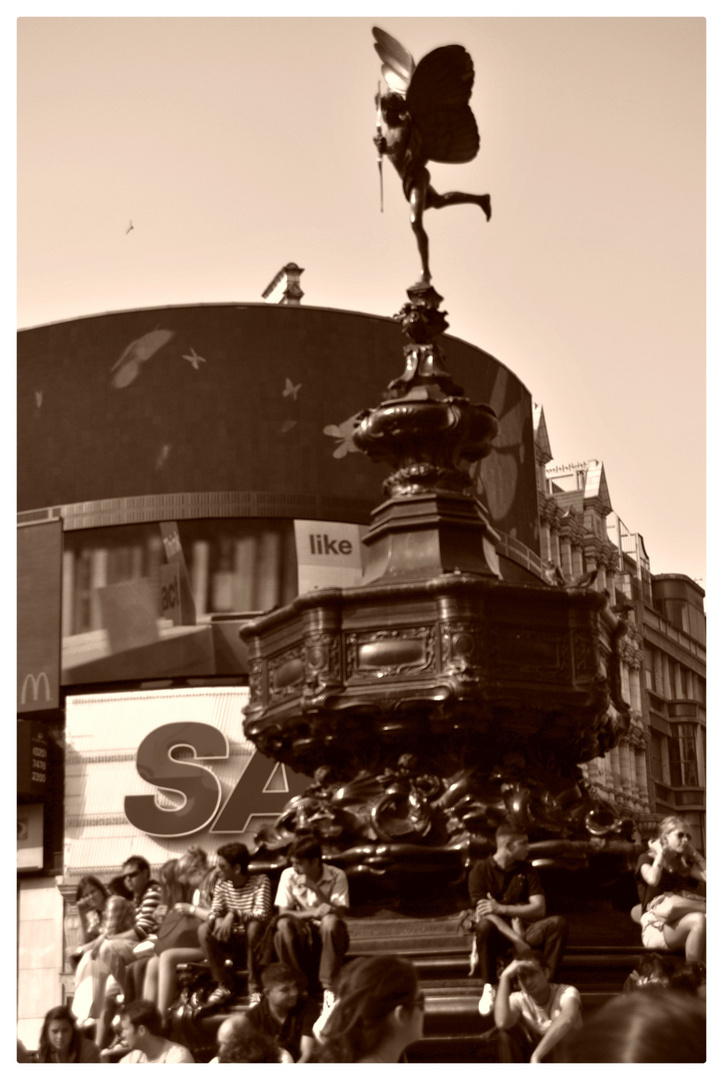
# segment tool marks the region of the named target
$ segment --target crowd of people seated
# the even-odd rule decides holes
[[[541,879],[528,860],[528,836],[509,823],[497,828],[495,853],[471,867],[468,884],[473,910],[474,943],[471,958],[470,974],[479,967],[484,984],[478,1008],[483,1017],[493,1016],[501,1063],[637,1061],[705,1061],[705,982],[706,898],[697,891],[698,883],[706,881],[706,860],[693,848],[691,830],[683,819],[673,815],[659,822],[658,835],[638,859],[635,874],[640,902],[630,914],[641,925],[643,946],[648,950],[626,982],[623,1004],[614,999],[590,1022],[583,1023],[580,992],[573,986],[554,982],[569,934],[565,918],[548,915]],[[652,1028],[657,1008],[661,1023],[668,1023],[671,1001],[681,1003],[680,1014],[691,1019],[694,1036],[677,1040],[668,1033],[661,1043],[667,1056],[642,1056],[662,1052],[653,1049]],[[630,1035],[606,1041],[607,1024]],[[676,951],[684,952],[684,961],[665,962]],[[600,1037],[601,1047],[594,1049],[595,1038]],[[638,1019],[626,1028],[630,1016]],[[636,1037],[644,1027],[646,1036]]]
[[[92,875],[81,879],[76,893],[81,941],[77,954],[76,984],[72,1010],[73,1028],[92,1032],[99,1053],[129,1045],[130,1021],[144,1030],[131,1047],[158,1060],[160,1042],[168,1030],[172,1008],[179,998],[179,974],[194,964],[201,966],[211,983],[201,1002],[206,1011],[224,1008],[236,994],[238,971],[246,972],[245,998],[254,1022],[264,1017],[261,1034],[284,1044],[288,1029],[296,1032],[286,1053],[295,1061],[309,1052],[313,1037],[310,1026],[334,1004],[333,988],[349,944],[344,916],[349,909],[349,890],[345,873],[322,862],[322,848],[313,836],[300,837],[289,850],[289,867],[283,871],[274,897],[268,875],[249,872],[250,853],[242,843],[227,843],[212,856],[195,846],[163,864],[156,880],[146,859],[132,854],[108,886]],[[143,1002],[145,1020],[128,1019],[127,1010]],[[113,1033],[120,1017],[122,1034]]]
[[[406,1046],[423,1038],[424,1000],[413,965],[395,956],[347,958],[349,890],[345,873],[322,860],[322,848],[314,836],[302,836],[292,844],[274,896],[268,875],[249,872],[250,856],[243,843],[226,843],[211,857],[196,846],[162,865],[157,882],[143,856],[131,856],[107,886],[91,875],[80,879],[76,895],[81,937],[72,1010],[64,1006],[50,1010],[43,1025],[36,1060],[61,1063],[119,1060],[124,1063],[193,1062],[190,1051],[169,1038],[169,1019],[179,992],[179,971],[195,964],[206,973],[208,988],[203,1004],[207,1011],[225,1009],[237,993],[236,972],[247,973],[243,1011],[232,1013],[219,1026],[217,1062],[390,1062],[403,1060]],[[689,826],[678,817],[665,819],[636,869],[640,906],[630,914],[640,923],[645,953],[618,998],[590,1018],[584,1018],[579,990],[556,980],[569,932],[564,917],[548,914],[540,876],[528,860],[528,836],[511,825],[499,826],[494,854],[472,866],[468,879],[474,942],[470,974],[480,972],[483,983],[479,1014],[492,1020],[501,1062],[705,1061],[705,898],[692,890],[706,878],[705,860],[693,849]],[[695,1056],[650,1057],[654,1015],[666,1024],[665,1053]],[[675,1043],[669,1018],[671,1000],[689,1021],[689,1034]],[[595,1033],[622,1030],[633,1015],[635,1038],[600,1036],[601,1048],[593,1049]],[[114,1057],[109,1054],[114,1019],[120,1026]],[[18,1061],[28,1059],[19,1044]]]

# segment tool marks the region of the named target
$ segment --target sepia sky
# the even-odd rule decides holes
[[[629,529],[643,535],[654,573],[685,573],[705,586],[705,249],[706,21],[702,18],[421,18],[372,16],[333,18],[21,18],[18,23],[17,315],[20,328],[107,311],[171,304],[260,302],[263,289],[288,260],[303,266],[304,304],[392,316],[418,274],[417,254],[399,178],[386,161],[382,212],[374,137],[379,66],[370,29],[376,23],[403,42],[418,60],[436,46],[460,42],[470,51],[477,72],[471,104],[480,130],[482,148],[473,163],[455,166],[430,165],[434,187],[492,194],[491,223],[474,205],[427,213],[433,283],[443,296],[451,333],[489,351],[518,375],[545,412],[555,465],[597,458],[604,463],[612,504]]]

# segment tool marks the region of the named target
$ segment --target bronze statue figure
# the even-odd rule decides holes
[[[378,115],[386,129],[383,134],[379,123],[374,141],[380,154],[388,155],[402,179],[404,193],[410,205],[410,219],[421,259],[421,282],[428,284],[431,279],[428,251],[428,238],[423,226],[424,209],[467,203],[479,205],[489,221],[491,214],[490,194],[476,195],[459,192],[438,193],[430,184],[430,175],[426,165],[429,160],[445,163],[464,163],[473,160],[479,148],[479,136],[476,123],[469,104],[474,78],[472,59],[462,46],[454,45],[438,48],[426,55],[416,67],[412,56],[399,42],[377,26],[373,30],[376,51],[383,61],[382,71],[390,92],[377,95]]]

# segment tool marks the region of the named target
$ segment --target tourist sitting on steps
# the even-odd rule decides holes
[[[294,971],[284,963],[273,963],[263,970],[262,977],[263,995],[260,1002],[249,1009],[245,1016],[246,1023],[251,1031],[272,1038],[278,1047],[284,1063],[307,1063],[315,1044],[312,1026],[319,1015],[319,1004],[300,991]]]
[[[511,944],[519,956],[532,948],[541,950],[552,979],[556,976],[567,939],[568,930],[567,921],[561,916],[546,916],[546,902],[543,887],[538,873],[527,860],[529,847],[527,834],[510,824],[502,824],[495,833],[496,850],[493,855],[474,864],[470,872],[468,884],[470,898],[475,907],[476,920],[475,935],[478,960],[484,987],[478,1010],[484,1017],[492,1014],[497,980],[497,961]]]
[[[563,1061],[561,1044],[564,1038],[582,1026],[580,993],[574,986],[549,982],[549,969],[541,953],[532,950],[527,956],[513,960],[502,972],[494,1003],[494,1020],[499,1033],[500,1063],[540,1063],[544,1061]],[[512,989],[516,983],[520,989]]]
[[[649,844],[649,851],[639,857],[636,871],[641,907],[642,944],[647,948],[655,950],[669,950],[684,949],[686,960],[696,962],[705,961],[706,931],[706,897],[695,894],[699,882],[706,882],[706,861],[693,847],[690,827],[682,818],[671,816],[660,821],[657,838]]]
[[[218,848],[219,870],[223,877],[215,886],[208,920],[200,924],[199,941],[210,967],[216,986],[207,999],[207,1004],[213,1006],[223,1005],[232,995],[233,972],[224,963],[229,956],[239,967],[245,963],[248,969],[248,992],[252,1004],[260,1000],[260,984],[254,956],[254,946],[271,914],[271,886],[268,876],[261,874],[249,875],[249,852],[242,843],[230,843]]]
[[[146,961],[139,958],[135,950],[140,943],[145,941],[157,931],[156,910],[161,900],[160,884],[151,877],[150,863],[142,856],[131,855],[122,865],[122,877],[133,896],[134,921],[131,928],[108,937],[101,944],[98,956],[100,979],[99,994],[103,993],[108,974],[112,975],[117,985],[111,995],[106,996],[96,1030],[96,1040],[101,1049],[106,1047],[110,1037],[110,1025],[115,1012],[117,993],[123,995],[128,1002],[138,995],[135,974],[142,975]]]
[[[194,1058],[186,1047],[166,1039],[161,1032],[161,1015],[152,1002],[141,999],[121,1008],[121,1027],[124,1039],[131,1051],[120,1060],[119,1064],[142,1063],[194,1063]]]
[[[333,987],[342,965],[349,941],[347,928],[343,918],[349,908],[349,891],[347,877],[343,871],[322,861],[321,845],[313,836],[299,838],[292,844],[289,854],[291,865],[281,873],[275,901],[279,916],[274,939],[276,957],[292,969],[300,988],[316,994],[320,982],[323,992],[323,1011],[328,1013],[334,1002]]]

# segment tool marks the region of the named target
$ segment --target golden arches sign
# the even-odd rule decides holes
[[[51,695],[49,681],[45,671],[41,671],[36,677],[33,673],[26,674],[23,684],[21,694],[21,704],[26,704],[28,683],[31,687],[33,696],[32,700],[37,702],[39,698],[40,688],[44,682],[45,688],[45,700],[51,702]]]

